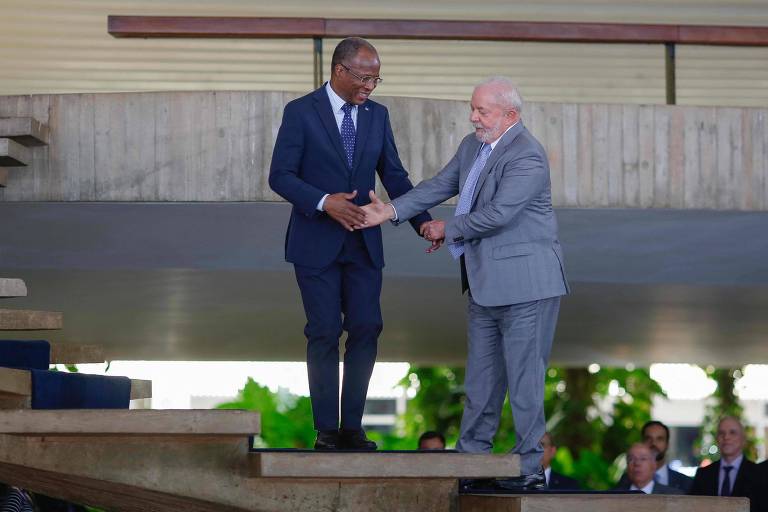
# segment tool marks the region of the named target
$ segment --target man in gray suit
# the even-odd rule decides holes
[[[516,432],[515,452],[521,456],[521,477],[503,480],[503,488],[512,489],[544,488],[545,480],[540,464],[543,451],[539,442],[546,430],[543,403],[544,381],[562,295],[568,293],[555,215],[552,208],[548,162],[543,147],[524,127],[521,118],[523,102],[515,86],[507,78],[493,77],[479,84],[472,94],[470,119],[476,131],[463,139],[454,157],[439,173],[386,205],[371,192],[371,204],[364,206],[367,225],[379,224],[387,220],[401,223],[423,211],[459,194],[455,216],[444,221],[432,221],[421,226],[422,235],[433,242],[433,250],[445,240],[453,257],[460,261],[463,289],[468,292],[468,356],[466,372],[466,400],[457,449],[464,452],[489,452],[498,426],[505,395],[509,391]]]

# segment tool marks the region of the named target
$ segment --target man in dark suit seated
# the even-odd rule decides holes
[[[656,452],[645,444],[641,443],[636,443],[631,446],[627,453],[627,479],[626,483],[620,483],[614,490],[638,490],[648,494],[663,494],[667,495],[684,494],[678,489],[664,485],[654,481],[654,477],[656,469]]]
[[[719,420],[716,440],[721,456],[720,460],[705,467],[700,467],[697,471],[689,495],[730,496],[749,497],[754,503],[761,493],[760,470],[757,464],[747,459],[743,453],[745,442],[744,428],[739,420],[733,417],[726,416]],[[754,506],[751,510],[757,510]]]
[[[641,429],[642,442],[648,446],[657,453],[656,468],[654,477],[654,481],[663,485],[679,489],[684,494],[688,493],[692,484],[693,479],[670,468],[666,461],[666,455],[669,445],[669,429],[666,425],[659,421],[647,421]],[[622,477],[618,484],[620,486],[625,486],[628,482],[626,472]]]
[[[579,490],[580,486],[578,481],[574,479],[561,474],[552,470],[551,466],[551,462],[555,455],[558,448],[554,442],[550,432],[546,432],[541,440],[541,445],[543,449],[541,464],[544,469],[547,487],[552,490]]]

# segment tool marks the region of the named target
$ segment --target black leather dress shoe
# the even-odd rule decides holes
[[[511,478],[496,479],[495,482],[496,487],[501,490],[512,491],[517,491],[542,490],[546,489],[546,477],[543,469],[540,469],[538,472]]]
[[[363,429],[355,430],[349,430],[341,429],[339,432],[339,449],[344,450],[375,451],[377,447],[376,443],[368,439]]]
[[[335,429],[330,431],[318,431],[314,447],[315,450],[322,451],[331,451],[339,449],[339,433]]]

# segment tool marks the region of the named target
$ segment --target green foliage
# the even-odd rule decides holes
[[[234,409],[251,410],[260,412],[262,434],[255,439],[257,447],[308,448],[314,444],[314,429],[311,408],[311,403],[308,397],[299,397],[291,394],[281,389],[276,393],[271,392],[267,387],[257,384],[252,378],[249,378],[235,401],[217,405],[218,409]]]

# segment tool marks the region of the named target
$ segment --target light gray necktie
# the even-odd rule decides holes
[[[479,176],[487,161],[491,152],[491,148],[490,144],[485,144],[473,164],[470,170],[458,201],[455,212],[455,216],[463,215],[469,213],[472,204],[472,200]],[[459,259],[464,252],[464,242],[457,242],[448,245],[449,250],[454,259]]]

